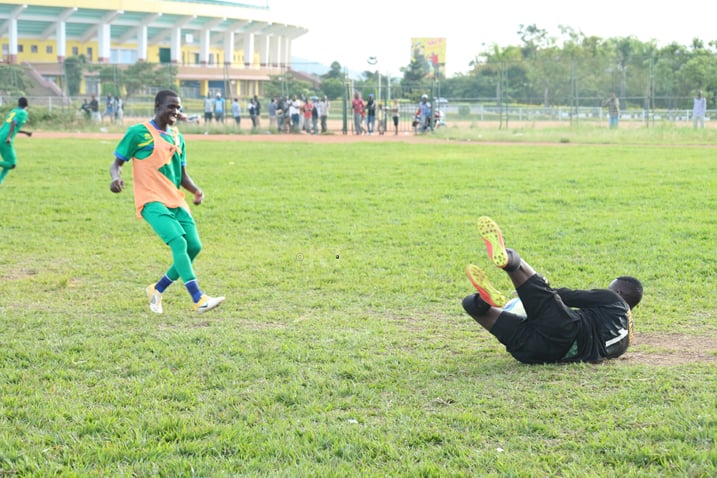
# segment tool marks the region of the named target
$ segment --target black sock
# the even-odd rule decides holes
[[[464,298],[462,302],[462,305],[464,309],[469,315],[475,319],[484,315],[489,310],[491,306],[480,298],[479,294],[475,293],[477,294],[472,294]]]
[[[507,248],[506,251],[508,254],[508,261],[507,265],[503,269],[507,272],[512,272],[517,270],[520,266],[521,262],[521,258],[519,254],[513,249]]]

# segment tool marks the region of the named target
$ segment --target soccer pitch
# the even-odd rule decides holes
[[[118,196],[109,192],[109,169],[116,140],[35,138],[17,142],[18,166],[0,187],[2,253],[0,257],[0,385],[0,476],[696,476],[717,475],[717,364],[715,330],[717,168],[714,148],[699,146],[380,143],[325,144],[187,140],[189,173],[206,194],[205,204],[192,207],[204,247],[194,264],[203,289],[228,298],[218,310],[195,316],[185,289],[176,283],[165,295],[163,316],[150,313],[143,289],[167,269],[171,254],[146,224],[134,217],[129,164],[122,173],[129,189]],[[515,361],[493,337],[464,314],[459,301],[472,290],[463,272],[466,263],[489,266],[475,220],[485,213],[501,224],[507,242],[554,285],[575,288],[605,287],[615,275],[630,274],[642,279],[646,295],[635,313],[636,344],[620,359],[603,365],[525,366]],[[508,278],[489,268],[494,284],[509,293]],[[688,344],[678,351],[670,343]]]

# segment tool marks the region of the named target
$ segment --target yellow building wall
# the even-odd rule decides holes
[[[57,45],[54,39],[42,41],[32,39],[18,38],[18,62],[47,63],[56,63],[58,58]],[[66,57],[84,55],[92,62],[96,62],[98,58],[98,42],[81,43],[76,41],[67,40],[66,45]],[[182,47],[182,52],[180,58],[181,63],[187,65],[197,64],[200,51],[199,45],[188,45]],[[166,47],[152,45],[148,47],[146,61],[153,63],[159,62],[159,50]],[[211,64],[224,64],[224,50],[219,48],[209,49],[212,59]],[[232,62],[236,65],[243,65],[243,50],[235,50]],[[111,44],[112,49],[136,50],[137,44]],[[0,44],[6,53],[9,47],[7,38],[1,38]],[[254,63],[258,62],[258,56],[254,55]]]

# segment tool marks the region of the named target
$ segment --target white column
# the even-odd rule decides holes
[[[138,28],[137,35],[137,60],[144,63],[147,59],[148,43],[148,29],[147,25],[142,25]]]
[[[280,41],[279,43],[280,36],[274,35],[269,38],[269,55],[268,53],[269,66],[275,68],[279,62],[278,56],[280,48],[279,47]]]
[[[56,36],[56,43],[57,59],[58,63],[64,63],[66,56],[66,21],[60,21],[57,23]]]
[[[269,62],[269,41],[271,37],[267,35],[260,35],[258,38],[258,45],[259,59],[260,67],[264,68],[268,66]]]
[[[282,56],[283,52],[283,37],[278,35],[275,39],[276,44],[275,49],[276,49],[274,61],[275,61],[277,67],[283,67],[283,60]]]
[[[9,42],[8,47],[9,63],[13,64],[17,63],[18,49],[18,37],[17,18],[10,18],[8,21],[8,28]]]
[[[200,65],[207,65],[208,63],[210,47],[210,39],[211,31],[207,29],[200,32],[200,50],[199,61]]]
[[[111,46],[110,24],[100,24],[98,32],[98,63],[109,63],[110,60]]]
[[[244,35],[243,46],[244,64],[247,69],[253,64],[254,52],[254,35],[251,33],[245,33]]]
[[[171,58],[171,63],[176,64],[181,63],[181,28],[173,28],[171,34],[171,48],[170,52]]]
[[[234,32],[226,30],[224,37],[224,65],[230,65],[233,63],[234,55]]]
[[[288,68],[291,67],[291,39],[288,37],[284,37],[282,53],[284,67]]]

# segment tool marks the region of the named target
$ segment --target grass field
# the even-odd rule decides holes
[[[334,144],[196,141],[189,143],[190,173],[206,194],[205,204],[192,208],[205,246],[195,265],[201,284],[208,294],[228,296],[221,309],[194,316],[187,293],[176,283],[165,295],[165,315],[149,313],[143,289],[167,269],[170,253],[144,222],[134,218],[131,192],[110,194],[108,173],[115,141],[17,139],[19,165],[0,187],[0,317],[0,476],[292,476],[422,476],[708,477],[717,475],[717,357],[712,340],[716,332],[717,149],[686,144],[574,144],[534,145],[375,143]],[[462,271],[468,262],[489,266],[475,223],[485,213],[502,225],[506,240],[555,285],[579,288],[603,287],[617,274],[637,275],[645,284],[645,297],[635,314],[637,345],[622,358],[604,365],[526,366],[514,361],[497,341],[464,314],[459,301],[472,290]],[[697,358],[662,364],[650,359],[666,351],[649,344],[648,337],[675,337],[693,344]],[[508,279],[497,270],[487,269],[499,287],[509,292]]]

